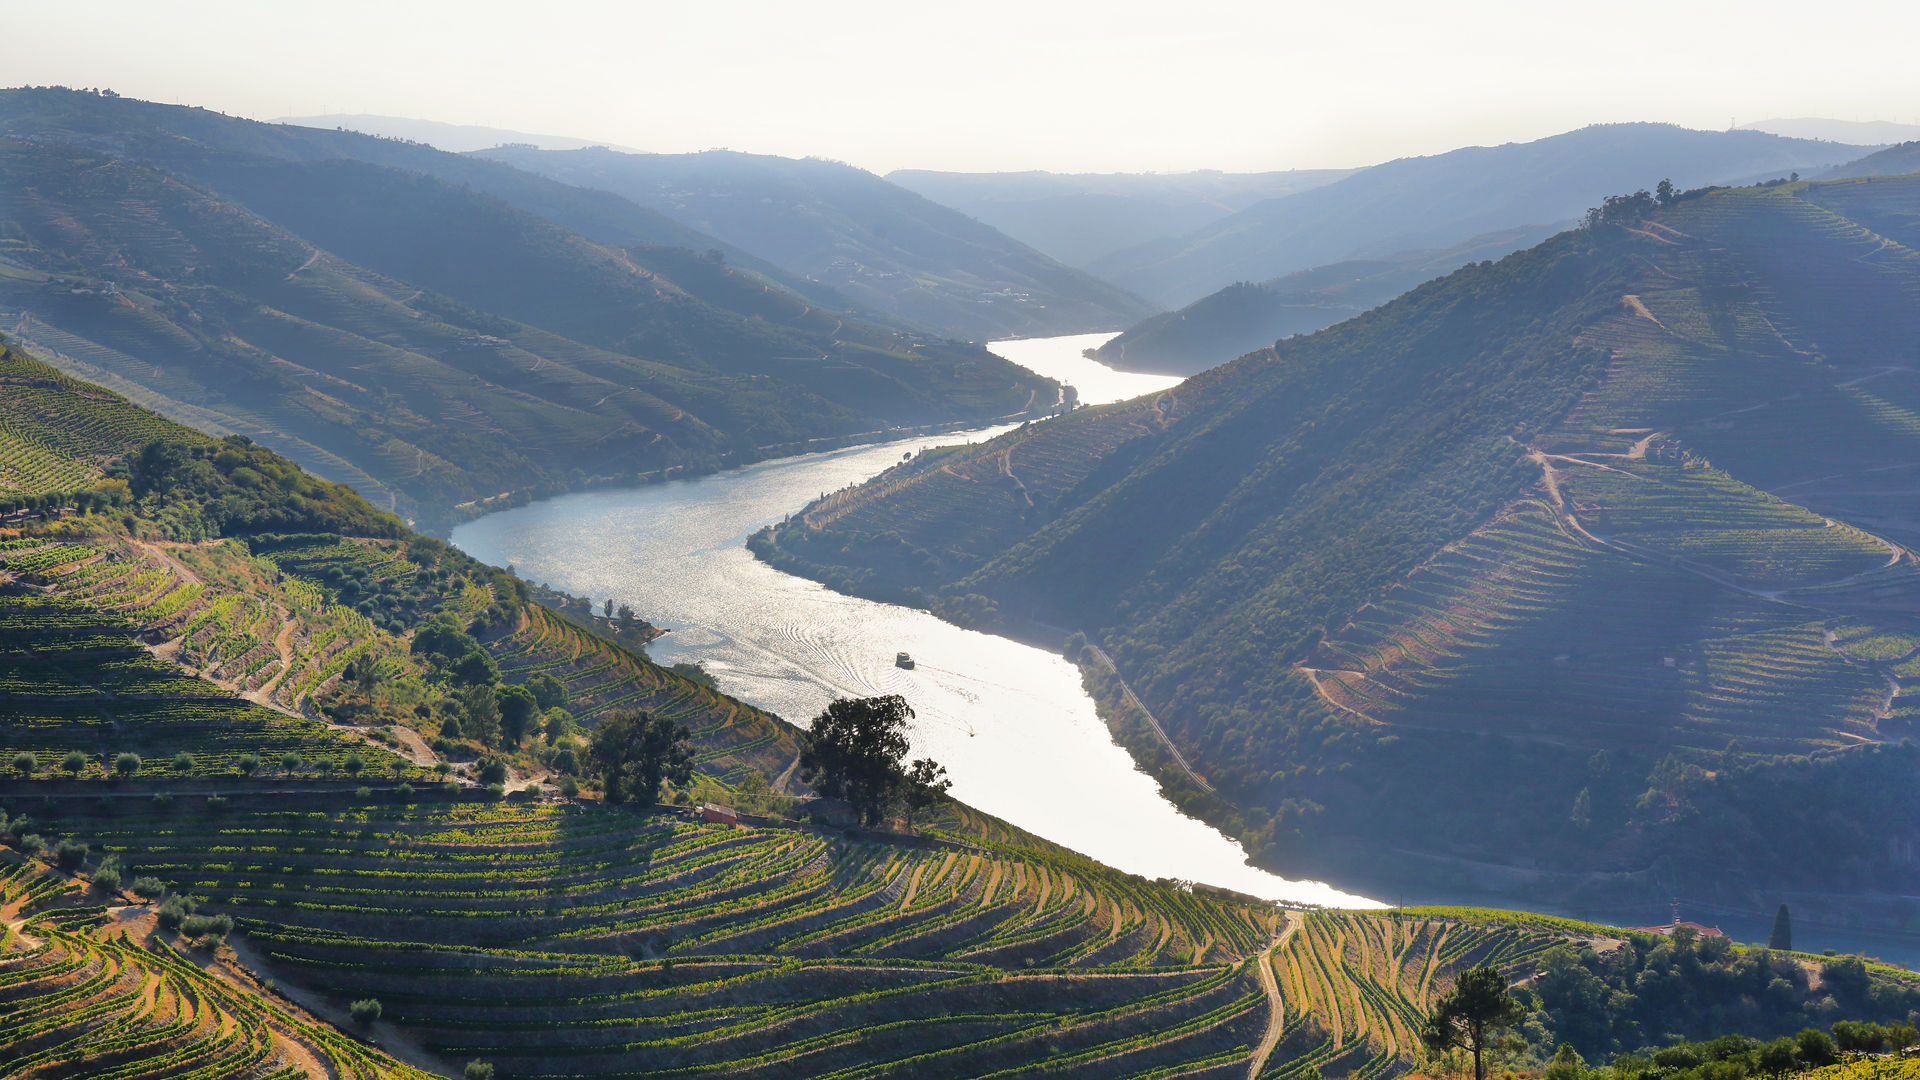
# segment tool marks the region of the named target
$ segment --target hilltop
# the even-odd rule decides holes
[[[1683,188],[1786,176],[1795,171],[1808,175],[1857,156],[1859,148],[1748,131],[1702,132],[1667,125],[1642,123],[1594,126],[1526,143],[1464,148],[1435,156],[1400,159],[1365,169],[1335,183],[1258,204],[1185,235],[1118,252],[1089,265],[1091,271],[1173,309],[1238,281],[1261,281],[1329,263],[1453,245],[1479,235],[1530,224],[1569,223],[1608,193],[1632,189],[1664,175]]]
[[[1920,768],[1907,692],[1920,651],[1911,463],[1920,459],[1920,385],[1912,368],[1920,269],[1910,208],[1920,181],[1901,179],[1695,191],[1663,208],[1650,197],[1613,199],[1584,227],[1497,262],[1472,265],[1332,328],[1245,356],[1154,397],[1078,411],[977,446],[925,453],[754,538],[762,557],[842,588],[925,605],[953,620],[1066,646],[1119,736],[1185,804],[1236,834],[1264,865],[1361,888],[1514,896],[1591,911],[1625,911],[1675,894],[1758,914],[1789,893],[1830,921],[1912,934],[1911,911],[1880,899],[1914,889],[1912,785]]]
[[[1260,202],[1337,181],[1355,170],[1324,169],[1253,173],[1198,172],[1158,174],[1065,174],[1036,171],[1009,173],[967,173],[897,169],[885,179],[977,219],[1071,266],[1084,266],[1114,252],[1162,238],[1185,234]]]
[[[1420,283],[1451,272],[1468,263],[1495,258],[1535,245],[1561,229],[1554,226],[1529,226],[1483,235],[1446,249],[1409,252],[1387,258],[1349,261],[1301,271],[1259,284],[1234,284],[1176,311],[1150,317],[1102,345],[1092,357],[1118,370],[1191,375],[1296,334],[1312,333],[1388,301]]]
[[[350,139],[483,172],[513,170],[388,140],[254,124],[202,112],[58,91],[4,91],[0,150],[0,309],[10,332],[61,365],[201,427],[250,436],[431,526],[443,527],[474,507],[597,482],[626,482],[943,424],[968,425],[1051,410],[1058,387],[981,349],[831,313],[704,248],[598,241],[557,223],[607,211],[636,228],[647,224],[639,207],[527,175],[495,179],[522,204],[559,207],[538,215],[485,190],[484,177],[447,178],[314,148],[306,139]]]
[[[863,170],[837,162],[718,151],[678,155],[624,153],[604,148],[562,152],[504,145],[478,154],[575,185],[613,192],[698,229],[717,235],[787,270],[821,282],[876,309],[947,334],[974,339],[1051,335],[1107,329],[1133,321],[1154,310],[1146,301],[1018,242],[992,227]]]

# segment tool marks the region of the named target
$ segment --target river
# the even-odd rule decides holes
[[[846,596],[760,563],[742,545],[751,533],[800,509],[821,494],[864,480],[923,447],[989,438],[1005,427],[772,460],[720,474],[624,490],[584,492],[499,512],[458,527],[452,539],[475,557],[569,592],[630,604],[645,618],[672,631],[648,648],[658,662],[699,661],[727,693],[804,725],[832,698],[899,693],[914,707],[913,753],[933,756],[947,767],[955,797],[1044,837],[1130,873],[1203,882],[1271,899],[1346,906],[1380,906],[1317,882],[1293,881],[1250,867],[1237,843],[1176,809],[1108,734],[1072,665],[1052,652],[947,624],[922,611]],[[996,354],[1074,385],[1087,405],[1164,389],[1179,379],[1113,371],[1079,355],[1113,334],[992,343]],[[894,653],[905,650],[919,661],[911,672],[894,667]]]

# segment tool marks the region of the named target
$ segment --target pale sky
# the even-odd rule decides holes
[[[1920,4],[1904,0],[1566,3],[1562,0],[1156,0],[641,0],[625,3],[578,0],[331,0],[323,5],[276,0],[0,0],[1,83],[94,87],[264,119],[331,112],[385,114],[591,138],[664,153],[714,148],[841,159],[869,169],[1116,171],[1250,170],[1352,166],[1468,145],[1527,140],[1596,122],[1659,120],[1710,129],[1772,117],[1920,120],[1912,47],[1920,38]]]

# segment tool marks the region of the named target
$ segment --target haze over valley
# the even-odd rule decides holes
[[[1920,15],[1896,8],[1424,6],[880,5],[338,5],[323,11],[197,1],[169,9],[113,1],[7,10],[11,84],[0,88],[0,1076],[117,1080],[1190,1077],[1260,1080],[1920,1080],[1920,108],[1905,72]]]

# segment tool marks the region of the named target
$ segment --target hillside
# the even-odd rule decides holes
[[[182,144],[167,156],[193,179],[44,134],[31,141],[0,138],[0,322],[57,363],[206,429],[246,434],[433,527],[457,519],[461,504],[729,463],[882,434],[892,428],[974,423],[1052,408],[1055,385],[984,351],[834,316],[706,254],[675,247],[615,247],[595,242],[465,186],[351,159],[288,161]]]
[[[1420,283],[1451,272],[1468,263],[1500,257],[1534,245],[1559,230],[1552,226],[1531,226],[1480,236],[1446,249],[1411,252],[1387,258],[1344,262],[1302,271],[1262,283],[1232,285],[1176,311],[1152,316],[1101,346],[1092,357],[1118,370],[1190,375],[1294,335],[1314,332],[1383,303]]]
[[[629,154],[603,148],[564,152],[507,146],[480,152],[480,156],[574,185],[612,192],[737,245],[789,271],[821,282],[862,303],[910,322],[969,339],[1051,335],[1110,329],[1128,324],[1153,310],[1147,302],[1086,273],[1061,264],[987,225],[855,167],[819,159],[799,160],[722,151],[683,155]]]
[[[1920,141],[1911,141],[1889,147],[1821,174],[1818,179],[1827,180],[1852,179],[1879,176],[1903,175],[1920,172]]]
[[[1920,459],[1920,387],[1909,364],[1920,284],[1912,206],[1920,181],[1906,179],[1700,191],[1667,208],[1619,199],[1596,228],[1571,231],[1496,263],[1473,265],[1356,318],[1201,374],[1158,397],[1085,410],[972,447],[924,454],[754,539],[762,556],[840,587],[927,604],[950,618],[1069,645],[1121,737],[1185,803],[1240,836],[1262,864],[1389,895],[1403,888],[1509,897],[1621,913],[1675,894],[1758,914],[1790,892],[1826,920],[1914,936],[1911,910],[1878,898],[1914,889],[1915,804],[1904,796],[1920,767],[1907,691],[1920,651],[1912,462]],[[1174,768],[1155,731],[1163,730],[1213,791]]]
[[[1351,174],[1351,169],[1247,173],[1198,172],[1167,174],[1062,174],[1045,172],[973,173],[897,170],[886,175],[886,180],[974,218],[1071,266],[1085,266],[1113,252],[1162,238],[1183,235],[1262,201],[1330,183]]]
[[[1861,960],[1777,954],[1508,913],[1452,909],[1306,913],[1118,873],[950,803],[927,833],[847,832],[784,814],[793,729],[647,663],[571,612],[530,602],[524,582],[466,558],[243,440],[200,436],[6,348],[0,356],[0,460],[7,464],[0,586],[0,1068],[58,1076],[299,1078],[452,1076],[476,1060],[508,1078],[657,1075],[982,1077],[998,1075],[1304,1077],[1309,1069],[1387,1078],[1422,1062],[1414,1025],[1454,973],[1486,962],[1519,979],[1530,1018],[1523,1060],[1542,1061],[1567,1038],[1596,1054],[1729,1027],[1767,1037],[1840,1016],[1892,1021],[1920,1005],[1920,986]],[[560,688],[568,715],[589,726],[609,708],[651,708],[691,728],[699,774],[674,797],[725,800],[753,811],[747,827],[698,820],[685,809],[613,807],[569,787],[578,735],[549,715],[533,747],[449,729],[478,717],[466,670],[433,658],[451,628],[471,627],[506,687]],[[1645,1003],[1596,1026],[1591,987]],[[1730,1010],[1722,985],[1768,984],[1765,1007]]]
[[[1608,193],[1634,189],[1666,176],[1681,188],[1756,180],[1798,172],[1807,175],[1858,156],[1858,148],[1745,131],[1704,133],[1661,124],[1598,125],[1528,143],[1466,148],[1430,157],[1401,159],[1368,168],[1333,184],[1258,204],[1183,236],[1119,252],[1088,265],[1092,272],[1174,309],[1238,281],[1262,281],[1312,267],[1427,248],[1446,248],[1475,236],[1531,224],[1570,222]]]
[[[509,143],[527,144],[550,150],[572,150],[607,144],[602,140],[540,134],[476,125],[368,114],[325,114],[279,117],[272,123],[326,130],[339,129],[426,144],[451,153],[463,153],[490,148]],[[625,150],[629,147],[612,147]]]

